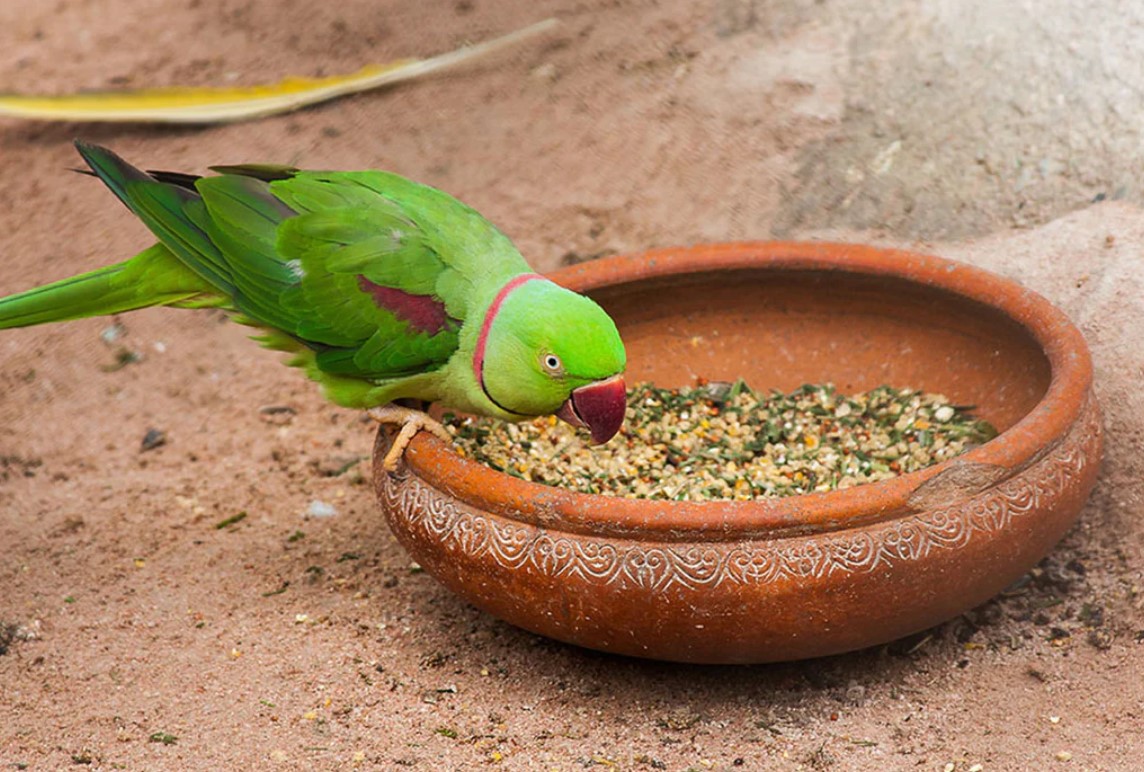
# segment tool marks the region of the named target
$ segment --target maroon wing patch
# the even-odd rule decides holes
[[[358,278],[359,287],[372,297],[377,306],[392,313],[418,331],[433,336],[450,327],[454,327],[459,323],[447,315],[445,305],[433,296],[413,294],[399,289],[383,286],[375,283],[360,274]]]

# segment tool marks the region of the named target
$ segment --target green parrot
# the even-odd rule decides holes
[[[533,273],[512,242],[480,214],[441,191],[383,171],[306,171],[278,165],[212,166],[213,176],[141,171],[103,147],[77,142],[76,147],[91,169],[156,236],[159,242],[126,261],[0,299],[0,329],[124,312],[151,306],[224,308],[239,322],[259,328],[262,345],[292,354],[288,364],[302,368],[338,405],[367,410],[376,421],[402,426],[383,464],[392,472],[414,434],[423,428],[450,440],[447,430],[424,413],[395,403],[401,401],[439,402],[456,410],[513,421],[553,414],[590,432],[593,443],[607,442],[621,427],[626,407],[624,347],[613,320],[594,302]]]

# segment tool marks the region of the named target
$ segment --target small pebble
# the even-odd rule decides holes
[[[167,439],[165,434],[162,430],[154,428],[148,428],[141,442],[141,452],[150,451],[166,444]]]
[[[534,68],[531,72],[531,76],[538,80],[551,82],[557,80],[558,74],[555,64],[548,62]]]
[[[315,499],[308,506],[306,514],[311,517],[321,518],[334,516],[338,514],[337,509],[332,505],[323,501]]]
[[[100,336],[103,342],[110,345],[120,340],[127,332],[126,328],[119,322],[115,322],[102,330]]]

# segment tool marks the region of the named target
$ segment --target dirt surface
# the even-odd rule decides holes
[[[322,401],[316,389],[216,313],[154,310],[103,320],[0,333],[0,763],[4,768],[195,769],[723,769],[1130,770],[1144,754],[1144,471],[1139,450],[1144,423],[1144,305],[1140,122],[1140,13],[1098,3],[1007,4],[806,2],[359,0],[322,4],[292,0],[64,0],[58,3],[0,3],[0,90],[58,91],[125,85],[249,83],[354,70],[366,62],[435,53],[555,14],[564,23],[551,36],[443,76],[252,124],[200,129],[0,123],[0,292],[11,292],[125,257],[149,243],[147,234],[98,182],[72,174],[74,136],[105,143],[147,167],[201,171],[210,163],[265,161],[331,168],[388,168],[451,191],[502,225],[538,269],[643,247],[779,235],[897,243],[968,261],[1016,278],[1062,305],[1093,345],[1110,444],[1102,480],[1078,524],[1050,556],[1010,593],[936,629],[878,649],[811,662],[749,667],[688,667],[607,656],[540,639],[469,608],[416,569],[383,524],[367,483],[372,426]]]

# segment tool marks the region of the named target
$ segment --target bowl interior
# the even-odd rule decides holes
[[[917,388],[944,394],[956,404],[976,406],[974,412],[1004,431],[1030,412],[1048,391],[1051,366],[1040,345],[1024,327],[994,308],[949,291],[898,278],[838,271],[744,268],[734,271],[654,277],[587,291],[616,321],[629,353],[628,382],[649,381],[663,387],[689,386],[698,377],[714,380],[744,379],[752,388],[790,391],[805,383],[833,382],[842,393],[856,393],[882,385]]]

